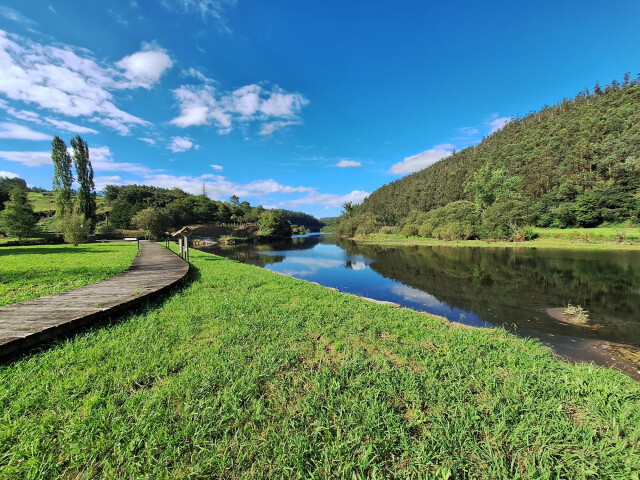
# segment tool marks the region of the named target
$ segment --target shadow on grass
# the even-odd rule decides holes
[[[79,325],[71,331],[61,334],[8,356],[0,358],[0,366],[10,366],[21,359],[36,353],[48,351],[79,335],[93,331],[114,326],[137,315],[143,314],[162,307],[172,296],[179,293],[201,278],[201,273],[197,267],[190,265],[189,271],[183,279],[156,292],[151,293],[133,302],[93,316],[84,323]]]

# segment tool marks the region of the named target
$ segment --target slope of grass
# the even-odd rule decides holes
[[[164,301],[149,305],[145,312],[125,316],[120,322],[90,331],[0,367],[0,478],[21,478],[507,478],[636,478],[640,467],[640,385],[620,373],[586,365],[575,366],[555,360],[537,342],[520,340],[503,331],[454,328],[441,320],[406,309],[385,307],[272,272],[192,251],[191,283]]]
[[[55,197],[52,192],[28,192],[28,200],[32,205],[35,212],[48,212],[56,210]],[[110,209],[106,204],[104,196],[96,196],[97,214],[102,214]]]
[[[137,252],[137,246],[132,243],[120,243],[116,244],[86,244],[75,247],[68,245],[9,247],[0,248],[0,307],[10,304],[73,289],[111,277],[127,269]]]

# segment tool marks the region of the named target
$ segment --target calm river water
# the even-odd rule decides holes
[[[502,326],[519,335],[540,338],[568,356],[589,358],[570,351],[590,339],[606,340],[640,347],[640,251],[588,251],[521,248],[397,247],[366,246],[325,234],[309,234],[270,244],[229,247],[212,246],[203,250],[354,294],[397,303],[415,309],[443,316],[450,320],[480,327]],[[589,312],[589,327],[572,325],[558,320],[559,314],[569,303],[582,306]]]

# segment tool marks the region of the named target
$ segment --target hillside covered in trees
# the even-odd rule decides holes
[[[603,88],[597,83],[592,92],[585,90],[572,99],[513,120],[478,144],[455,153],[427,168],[386,185],[373,192],[360,206],[347,205],[335,228],[342,234],[372,233],[389,226],[401,227],[404,234],[450,238],[508,238],[518,234],[523,225],[562,227],[574,226],[593,227],[605,223],[638,222],[640,218],[640,80],[632,81],[627,73],[622,83],[615,81]]]

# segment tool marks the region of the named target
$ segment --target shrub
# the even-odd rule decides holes
[[[138,212],[132,217],[131,222],[135,227],[146,231],[146,237],[158,237],[163,236],[169,226],[170,220],[168,216],[164,211],[149,207]]]
[[[64,215],[59,221],[59,227],[64,237],[64,241],[75,246],[78,246],[78,244],[84,242],[91,229],[91,220],[86,219],[84,216],[76,212],[72,212]]]
[[[407,237],[411,236],[415,236],[418,235],[418,226],[414,224],[407,224],[402,228],[401,233],[402,235]]]
[[[532,216],[524,201],[506,198],[504,199],[499,199],[490,206],[483,212],[481,221],[480,234],[482,238],[497,239],[512,239],[520,227],[531,224]]]
[[[389,226],[384,226],[380,228],[379,233],[382,234],[394,234],[398,232],[398,228],[397,227]]]
[[[433,230],[433,236],[439,239],[449,241],[459,239],[470,239],[473,235],[473,227],[471,224],[453,220],[438,227]]]

